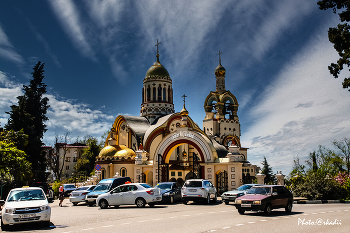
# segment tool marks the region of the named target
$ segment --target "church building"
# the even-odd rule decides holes
[[[230,91],[225,89],[225,83],[226,69],[222,66],[219,52],[219,65],[215,68],[216,90],[210,92],[206,99],[203,96],[205,116],[202,129],[191,119],[190,114],[185,105],[185,95],[183,96],[184,102],[182,110],[178,112],[174,111],[172,81],[168,70],[160,63],[158,47],[160,43],[157,43],[156,61],[148,70],[143,80],[142,97],[140,116],[118,115],[113,123],[104,147],[96,159],[96,163],[102,167],[100,179],[109,178],[117,176],[129,176],[133,182],[141,182],[148,183],[153,186],[160,182],[171,181],[177,181],[181,186],[187,179],[200,178],[210,180],[216,187],[219,193],[236,188],[245,183],[251,183],[257,173],[257,167],[249,163],[247,159],[247,148],[241,147],[240,138],[241,132],[239,119],[237,113],[239,104],[236,98]]]

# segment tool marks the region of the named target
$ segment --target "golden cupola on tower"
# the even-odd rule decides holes
[[[159,46],[161,42],[157,42],[156,46],[157,48],[156,62],[147,70],[145,77],[143,81],[142,98],[141,110],[140,111],[140,116],[146,117],[151,124],[157,120],[158,118],[175,112],[173,102],[173,96],[172,81],[170,77],[169,73],[165,67],[160,63],[159,58]]]

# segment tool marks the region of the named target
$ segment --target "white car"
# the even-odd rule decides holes
[[[84,186],[76,188],[75,190],[71,192],[69,197],[69,201],[75,206],[80,202],[84,202],[85,204],[85,199],[86,195],[94,189],[96,185],[87,185],[89,186]]]
[[[183,203],[186,204],[190,201],[195,201],[193,202],[201,201],[205,201],[208,205],[209,203],[212,198],[215,203],[217,200],[217,191],[213,184],[208,180],[202,179],[190,179],[185,182],[182,188],[181,193]]]
[[[50,226],[51,208],[49,205],[48,201],[44,192],[41,188],[35,187],[29,187],[27,188],[20,188],[12,189],[9,193],[6,199],[2,208],[1,227],[2,230],[8,230],[10,225],[25,223],[34,222],[42,222],[44,226]]]
[[[102,209],[108,208],[108,206],[115,206],[117,207],[121,205],[131,205],[136,204],[137,207],[144,207],[147,203],[151,208],[158,202],[162,200],[162,196],[161,192],[159,188],[153,188],[149,185],[144,183],[130,183],[128,184],[121,185],[108,192],[104,194],[99,195],[96,202],[100,207]]]

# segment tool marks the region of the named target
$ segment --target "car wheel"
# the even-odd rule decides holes
[[[184,200],[183,199],[183,204],[187,205],[188,201]]]
[[[139,198],[137,199],[136,199],[135,203],[137,207],[141,207],[141,208],[145,206],[146,202],[143,198]]]
[[[1,230],[4,231],[8,231],[10,227],[10,225],[5,225],[2,220],[1,218]]]
[[[217,193],[215,193],[215,198],[214,196],[213,202],[216,203],[217,201]]]
[[[238,209],[238,213],[242,215],[245,213],[245,210],[241,209]]]
[[[174,202],[174,197],[172,196],[170,196],[170,203],[173,204]]]
[[[210,195],[209,194],[207,195],[206,204],[210,204]]]
[[[99,205],[101,209],[105,209],[108,208],[108,203],[105,199],[101,199],[103,200],[100,200]]]
[[[73,204],[72,202],[73,206],[77,206],[78,204],[78,202],[73,202]]]
[[[272,207],[271,204],[268,203],[266,206],[264,211],[266,215],[270,215],[272,211]]]
[[[285,210],[288,214],[289,213],[292,211],[292,203],[290,202],[289,201],[286,207],[285,206]]]
[[[155,205],[155,203],[148,203],[148,204],[152,209]]]
[[[223,202],[227,205],[230,203],[227,201]]]

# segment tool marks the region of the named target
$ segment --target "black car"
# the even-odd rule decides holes
[[[235,204],[234,204],[240,214],[244,214],[245,211],[264,211],[267,215],[271,214],[272,209],[285,208],[286,213],[290,213],[292,211],[293,197],[292,193],[285,187],[280,185],[266,185],[264,186],[256,186],[251,188],[245,195],[240,197],[236,199]]]
[[[162,201],[160,202],[173,203],[181,200],[181,186],[176,182],[161,182],[163,183],[158,183],[155,187],[155,188],[159,188],[161,191],[162,197]]]

